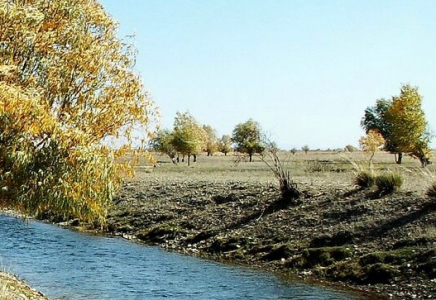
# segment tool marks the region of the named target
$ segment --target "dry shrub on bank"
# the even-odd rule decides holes
[[[281,194],[283,199],[290,200],[297,199],[301,194],[297,187],[297,185],[291,178],[290,172],[286,168],[283,163],[279,158],[278,153],[278,149],[274,145],[270,145],[265,149],[264,154],[268,155],[272,161],[272,162],[267,161],[263,155],[262,155],[261,159],[269,168],[272,171],[279,182],[279,186]]]

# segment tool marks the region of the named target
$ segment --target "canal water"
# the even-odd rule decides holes
[[[53,299],[84,299],[88,300],[173,299],[300,299],[311,300],[330,299],[334,300],[345,299],[360,299],[353,295],[299,282],[286,282],[271,274],[236,266],[231,266],[164,251],[160,248],[136,244],[120,238],[113,238],[86,234],[31,220],[27,223],[20,219],[0,214],[0,256],[3,269],[22,278],[32,286]]]

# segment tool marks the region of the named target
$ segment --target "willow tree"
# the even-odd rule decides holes
[[[140,81],[133,71],[134,51],[129,44],[116,38],[117,25],[96,0],[7,0],[0,3],[0,201],[3,206],[10,206],[30,214],[48,214],[56,218],[78,217],[83,220],[104,223],[111,200],[120,185],[121,171],[132,171],[128,164],[117,164],[115,159],[131,146],[130,134],[135,126],[140,126],[147,135],[150,118],[154,116],[151,103],[147,98]],[[127,145],[116,151],[104,146],[101,141],[111,136],[124,137]]]
[[[392,126],[391,131],[391,138],[399,151],[409,154],[413,157],[418,158],[423,166],[427,164],[430,151],[429,143],[430,141],[430,135],[426,132],[427,124],[424,112],[421,107],[422,101],[422,97],[418,92],[418,88],[406,84],[401,87],[400,95],[393,97],[392,104],[386,112],[386,118]]]

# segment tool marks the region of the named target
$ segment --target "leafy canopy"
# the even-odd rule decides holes
[[[232,140],[230,135],[223,135],[219,141],[219,151],[227,155],[227,153],[231,152],[232,150]]]
[[[124,154],[129,147],[121,147],[117,152],[104,146],[102,140],[109,137],[125,137],[129,146],[132,142],[130,134],[136,126],[146,133],[151,119],[155,114],[138,77],[133,73],[134,51],[130,45],[115,38],[117,25],[106,13],[96,0],[27,0],[8,0],[0,2],[0,203],[33,214],[48,214],[57,218],[77,217],[84,220],[103,223],[112,198],[119,187],[122,170],[130,172],[129,164],[116,164],[116,158]]]
[[[418,158],[424,165],[426,162],[430,151],[429,144],[430,136],[426,133],[427,123],[424,112],[421,107],[422,101],[422,97],[418,92],[418,88],[405,83],[401,89],[400,95],[393,97],[392,104],[386,113],[386,118],[389,123],[392,124],[391,133],[391,138],[396,145],[399,151],[407,153],[412,156]]]
[[[383,146],[385,144],[385,140],[382,135],[376,130],[369,130],[369,131],[366,135],[366,136],[361,137],[359,141],[359,144],[363,151],[366,152],[371,153],[370,162],[371,162],[375,154],[375,152],[379,151]]]
[[[264,148],[262,141],[262,136],[260,124],[252,119],[249,119],[248,121],[236,125],[233,131],[232,137],[232,141],[235,143],[236,147],[235,146],[236,151],[243,153],[248,153],[251,162],[253,154],[263,152]]]
[[[174,138],[174,145],[177,151],[183,155],[188,155],[197,154],[201,152],[205,143],[206,139],[206,134],[203,128],[197,121],[194,117],[187,112],[183,113],[177,112],[175,117],[173,134]]]
[[[361,125],[365,131],[367,133],[372,130],[376,131],[382,135],[385,140],[385,144],[384,148],[391,153],[396,153],[400,152],[392,138],[392,134],[393,124],[387,119],[386,115],[392,104],[392,100],[384,99],[377,99],[375,105],[371,107],[365,108],[364,116],[361,121]]]
[[[153,150],[162,153],[166,154],[172,159],[176,158],[177,152],[176,148],[174,145],[174,137],[173,133],[169,130],[168,129],[164,129],[158,131],[151,141],[151,146]]]
[[[209,125],[203,125],[203,129],[205,134],[205,142],[204,149],[206,153],[207,151],[208,156],[211,155],[218,150],[218,142],[216,130],[211,126]]]

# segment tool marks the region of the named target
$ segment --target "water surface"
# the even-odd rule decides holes
[[[231,266],[178,254],[166,252],[159,248],[136,244],[122,239],[90,235],[31,220],[27,223],[20,219],[8,216],[0,215],[0,255],[4,269],[17,275],[24,279],[32,286],[52,298],[61,299],[113,300],[118,299],[126,300],[135,299],[233,299],[293,299],[316,300],[329,299],[333,300],[352,299],[360,299],[355,296],[321,287],[313,286],[299,282],[285,282],[271,274],[240,267]]]

